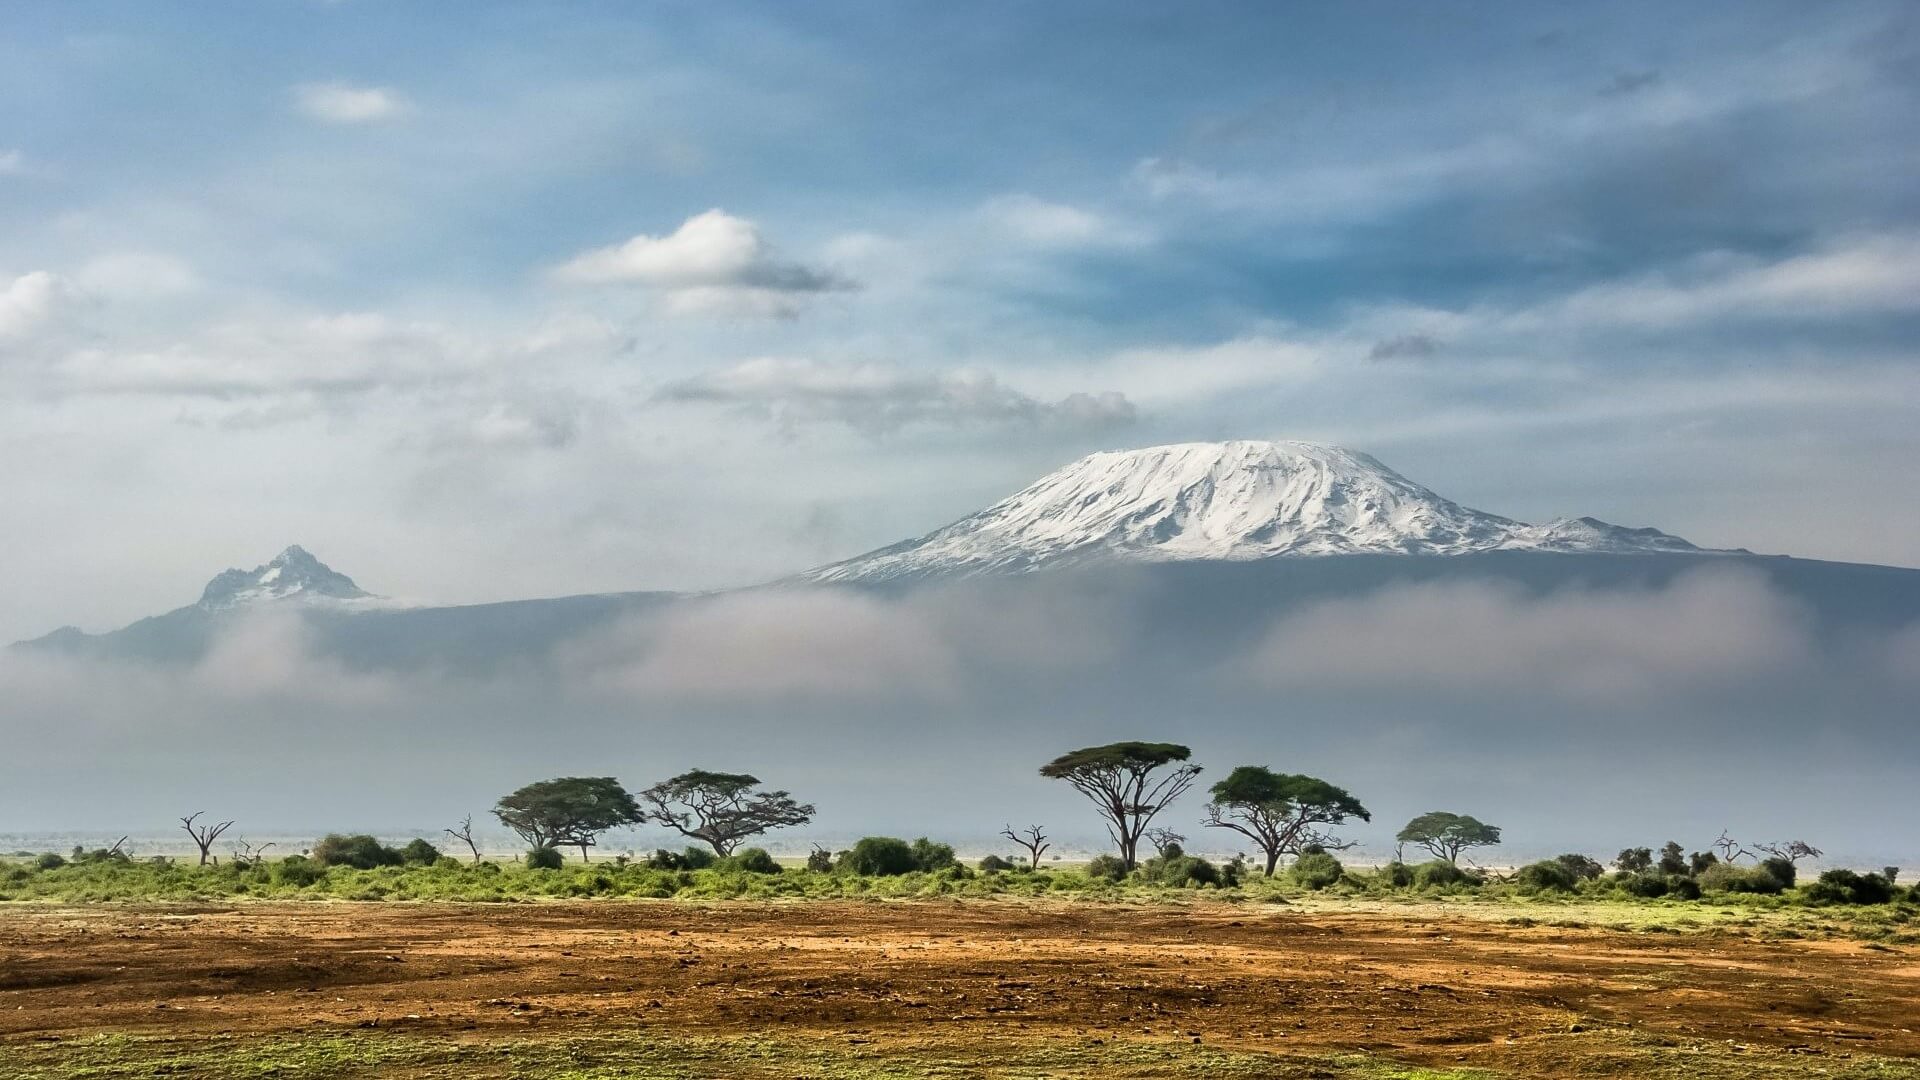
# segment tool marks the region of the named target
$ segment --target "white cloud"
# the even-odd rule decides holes
[[[1124,227],[1098,214],[1072,206],[1049,202],[1024,193],[993,198],[981,207],[980,216],[988,226],[1013,241],[1025,246],[1045,248],[1066,248],[1130,246],[1143,242],[1145,238],[1139,231]]]
[[[16,278],[0,290],[0,340],[21,337],[47,323],[70,292],[70,284],[65,278],[47,271],[33,271]]]
[[[1000,383],[993,373],[978,370],[922,371],[885,363],[831,364],[795,359],[761,358],[671,384],[656,396],[662,401],[734,405],[763,413],[785,427],[811,423],[840,423],[869,434],[881,434],[914,424],[962,425],[1011,423],[1097,429],[1131,424],[1136,418],[1134,406],[1122,394],[1074,392],[1054,401],[1043,401]]]
[[[320,122],[342,125],[365,124],[390,119],[404,111],[405,103],[400,96],[389,88],[356,86],[343,82],[307,83],[294,88],[297,107],[307,116]]]
[[[25,175],[28,170],[24,154],[17,149],[0,150],[0,176],[18,176]]]
[[[828,271],[778,259],[753,222],[715,209],[690,217],[672,233],[664,236],[638,235],[618,245],[588,251],[557,267],[553,274],[560,281],[582,284],[639,284],[664,291],[670,308],[677,311],[739,310],[782,315],[792,314],[803,295],[847,288],[849,283]]]

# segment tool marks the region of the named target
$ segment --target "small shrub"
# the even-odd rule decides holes
[[[1007,859],[994,854],[990,854],[981,858],[977,864],[978,870],[984,873],[994,873],[1011,871],[1015,869],[1015,864]]]
[[[1740,867],[1725,863],[1718,863],[1707,868],[1697,879],[1703,890],[1710,892],[1757,894],[1779,894],[1787,887],[1765,864],[1748,867]]]
[[[1300,854],[1288,871],[1288,876],[1294,882],[1312,890],[1324,889],[1339,881],[1344,872],[1344,868],[1337,858],[1323,850]]]
[[[1413,884],[1419,888],[1442,888],[1460,885],[1478,885],[1482,881],[1479,877],[1447,861],[1437,859],[1419,864],[1413,868]]]
[[[780,874],[783,868],[765,849],[755,847],[742,850],[716,864],[723,869],[756,874]]]
[[[1815,883],[1806,888],[1806,897],[1814,903],[1838,903],[1860,905],[1874,905],[1890,903],[1894,898],[1894,885],[1880,874],[1872,873],[1862,875],[1847,869],[1836,869],[1823,872]]]
[[[708,868],[715,865],[719,857],[710,849],[692,846],[688,846],[679,855],[679,869],[696,870]]]
[[[899,876],[919,869],[913,848],[903,840],[890,837],[866,837],[857,842],[840,861],[838,868],[852,874],[867,876]]]
[[[308,887],[326,878],[326,869],[308,858],[300,855],[290,855],[275,863],[271,872],[272,879],[275,883],[294,887]]]
[[[1523,891],[1536,892],[1556,891],[1571,892],[1577,888],[1580,878],[1575,869],[1560,859],[1532,863],[1520,868],[1515,875],[1515,882]]]
[[[954,850],[950,845],[934,842],[925,837],[921,837],[912,842],[911,850],[916,869],[928,872],[932,872],[959,865]]]
[[[1379,877],[1384,883],[1393,888],[1405,888],[1414,884],[1414,869],[1403,862],[1395,860],[1380,868]]]
[[[67,859],[56,852],[46,852],[35,857],[32,864],[34,869],[42,871],[57,869],[67,865]]]
[[[1175,887],[1185,887],[1191,885],[1217,885],[1220,881],[1220,871],[1205,859],[1184,854],[1177,845],[1169,844],[1162,855],[1148,860],[1141,866],[1141,873],[1148,880],[1158,884]]]
[[[415,838],[400,849],[403,862],[410,865],[429,866],[434,865],[440,858],[441,853],[433,844],[422,838]]]
[[[329,834],[315,844],[311,852],[311,859],[323,866],[342,865],[364,870],[385,866],[399,865],[405,861],[401,851],[381,844],[375,837],[364,834],[345,835]]]
[[[1091,859],[1084,870],[1087,876],[1094,879],[1118,883],[1125,878],[1128,872],[1124,861],[1115,855],[1103,854]]]
[[[1596,859],[1581,853],[1566,853],[1556,857],[1554,861],[1562,865],[1573,874],[1576,880],[1584,881],[1598,879],[1604,872],[1604,867]]]
[[[1764,860],[1758,865],[1780,883],[1782,890],[1793,887],[1797,880],[1797,865],[1791,860],[1783,857],[1775,856]]]
[[[1683,900],[1699,900],[1702,894],[1702,890],[1698,881],[1690,876],[1675,875],[1668,878],[1668,895]]]
[[[1668,891],[1668,879],[1665,875],[1645,871],[1634,873],[1624,872],[1615,876],[1615,884],[1624,892],[1635,897],[1646,898],[1655,898],[1665,896]]]
[[[529,850],[524,861],[529,869],[556,870],[562,868],[564,861],[563,857],[559,851],[551,847],[542,847]]]
[[[833,868],[834,858],[831,852],[824,848],[816,846],[809,852],[806,863],[806,869],[811,872],[820,873],[830,873]]]

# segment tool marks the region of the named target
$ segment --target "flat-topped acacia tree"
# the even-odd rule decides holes
[[[1298,855],[1303,847],[1313,843],[1325,848],[1347,847],[1321,828],[1340,824],[1351,818],[1370,822],[1370,814],[1351,793],[1314,776],[1279,774],[1260,766],[1239,766],[1213,787],[1204,825],[1234,830],[1251,839],[1265,855],[1265,876],[1272,877],[1282,854]]]
[[[1066,781],[1096,805],[1128,871],[1137,865],[1138,844],[1156,815],[1188,789],[1201,771],[1201,766],[1186,763],[1192,754],[1188,747],[1177,744],[1128,741],[1081,749],[1061,756],[1039,769],[1042,776]]]
[[[1469,848],[1497,845],[1501,839],[1501,828],[1480,822],[1471,816],[1434,810],[1411,820],[1396,836],[1401,843],[1415,843],[1424,847],[1437,858],[1456,865],[1461,853]]]
[[[564,777],[529,784],[500,799],[493,811],[496,817],[528,843],[533,850],[551,849],[563,844],[579,847],[584,862],[599,834],[613,828],[640,822],[643,815],[630,794],[612,777]]]
[[[786,791],[758,791],[759,780],[752,775],[719,773],[695,769],[653,785],[639,794],[648,807],[645,816],[690,838],[708,843],[721,857],[730,856],[741,841],[774,828],[808,823],[816,811],[812,805],[799,803]]]

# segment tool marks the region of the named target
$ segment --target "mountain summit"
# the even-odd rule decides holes
[[[227,569],[209,581],[195,607],[207,611],[222,611],[266,601],[293,599],[308,601],[352,601],[376,599],[373,595],[358,587],[352,579],[330,568],[300,546],[292,544],[267,563],[249,570]]]
[[[1242,561],[1273,557],[1357,554],[1453,555],[1492,550],[1629,553],[1700,552],[1693,544],[1657,530],[1624,528],[1591,518],[1563,519],[1536,526],[1461,506],[1408,479],[1363,452],[1297,440],[1177,444],[1089,455],[987,509],[921,537],[807,572],[801,579],[820,582],[877,581],[987,572],[1015,572],[1102,559],[1149,561],[1217,560]]]

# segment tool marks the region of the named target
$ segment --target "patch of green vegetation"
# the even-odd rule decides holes
[[[1472,1070],[1425,1070],[1366,1056],[1310,1057],[1230,1051],[1195,1043],[1034,1040],[991,1040],[963,1045],[910,1044],[882,1036],[799,1038],[682,1038],[638,1031],[619,1035],[466,1042],[406,1033],[367,1033],[188,1040],[113,1036],[66,1043],[0,1047],[8,1076],[20,1080],[134,1080],[188,1076],[210,1080],[269,1077],[286,1080],[407,1076],[563,1080],[692,1080],[719,1075],[754,1080],[800,1076],[857,1080],[924,1080],[986,1076],[1016,1080],[1088,1076],[1154,1080],[1201,1075],[1232,1078],[1338,1077],[1344,1080],[1490,1080],[1495,1074]]]
[[[694,867],[668,865],[661,860],[568,862],[557,869],[451,859],[367,868],[300,858],[205,866],[167,859],[75,859],[0,863],[0,901],[90,902],[229,902],[244,899],[467,902],[490,903],[593,899],[722,900],[799,900],[1023,897],[1155,903],[1220,902],[1278,902],[1353,910],[1413,903],[1440,906],[1468,917],[1494,918],[1521,927],[1540,922],[1570,928],[1586,925],[1626,931],[1743,934],[1911,942],[1920,901],[1905,889],[1888,904],[1834,904],[1799,888],[1781,894],[1723,893],[1706,902],[1674,896],[1641,897],[1606,879],[1584,880],[1571,889],[1544,890],[1523,883],[1446,878],[1442,884],[1419,884],[1420,874],[1332,869],[1306,882],[1290,872],[1273,878],[1197,872],[1205,861],[1182,855],[1177,863],[1153,858],[1132,874],[1113,875],[1079,867],[977,871],[948,860],[937,869],[871,875],[776,866],[768,861],[737,858]]]
[[[188,1076],[201,1080],[357,1080],[390,1077],[498,1080],[689,1080],[718,1076],[755,1080],[802,1076],[838,1080],[954,1080],[978,1077],[1019,1080],[1096,1076],[1128,1080],[1173,1080],[1197,1075],[1254,1080],[1497,1080],[1512,1073],[1473,1068],[1420,1067],[1367,1054],[1305,1055],[1237,1051],[1182,1041],[1107,1041],[1091,1038],[990,1037],[962,1043],[911,1041],[881,1033],[808,1037],[680,1037],[646,1029],[612,1034],[483,1040],[398,1030],[261,1037],[228,1036],[194,1039],[112,1036],[67,1042],[0,1045],[0,1064],[9,1080],[145,1080]],[[1738,1077],[1780,1080],[1817,1073],[1838,1080],[1918,1080],[1920,1063],[1862,1056],[1812,1059],[1776,1051],[1711,1044],[1681,1045],[1652,1037],[1571,1036],[1531,1047],[1515,1069],[1529,1075],[1604,1058],[1622,1075],[1651,1078]]]

